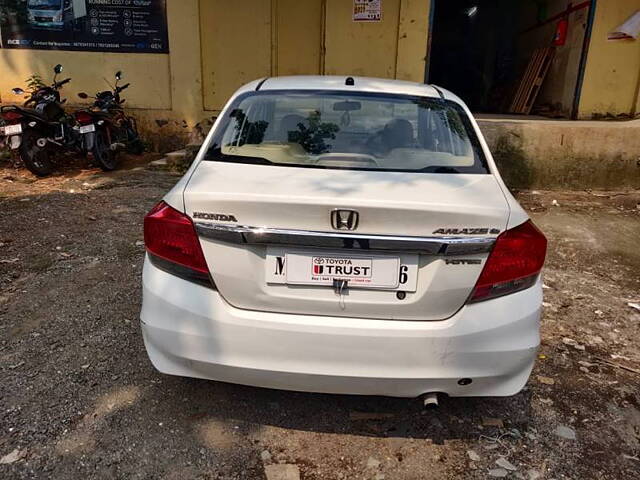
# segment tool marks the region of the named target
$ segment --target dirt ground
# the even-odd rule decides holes
[[[487,478],[554,479],[640,479],[640,311],[629,304],[640,302],[640,192],[520,192],[520,200],[550,239],[548,261],[544,274],[545,310],[539,359],[526,390],[511,398],[446,399],[437,410],[424,410],[418,400],[294,393],[166,376],[155,371],[146,357],[138,322],[142,257],[142,218],[178,178],[166,173],[146,170],[140,160],[113,174],[74,167],[48,179],[36,180],[26,171],[0,168],[0,478],[34,478],[295,479],[299,470],[302,479],[476,479]]]

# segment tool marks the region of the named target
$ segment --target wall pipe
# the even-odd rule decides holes
[[[569,4],[566,10],[563,11],[554,16],[547,19],[520,32],[520,35],[536,29],[542,26],[565,17],[574,12],[584,8],[589,7],[592,2],[591,0],[588,0],[576,5]],[[592,1],[595,3],[595,0]]]
[[[431,53],[432,35],[434,23],[434,14],[436,6],[436,0],[430,0],[429,10],[428,29],[427,40],[426,57],[425,66],[424,83],[429,83],[430,70],[431,64]]]
[[[582,52],[579,65],[578,76],[575,89],[571,117],[573,120],[577,119],[579,112],[579,106],[584,79],[590,43],[595,17],[597,6],[597,0],[592,0],[588,16],[587,26],[585,32],[583,43]]]

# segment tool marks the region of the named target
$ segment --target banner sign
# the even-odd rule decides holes
[[[0,0],[0,47],[6,48],[110,52],[129,53],[165,53],[169,52],[165,0]]]
[[[358,22],[379,22],[382,18],[382,5],[381,7],[382,0],[353,0],[353,21]]]

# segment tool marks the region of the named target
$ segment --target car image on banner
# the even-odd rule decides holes
[[[70,25],[74,27],[84,20],[87,14],[85,0],[27,0],[27,7],[28,11],[27,16],[29,25],[34,29],[41,28],[47,28],[63,30]]]
[[[151,0],[144,2],[123,2],[119,0],[0,0],[0,47],[5,48],[116,52],[122,53],[168,53],[167,23],[166,16],[166,0]]]

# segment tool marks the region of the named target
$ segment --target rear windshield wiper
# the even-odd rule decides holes
[[[214,160],[220,161],[240,163],[260,165],[274,165],[274,163],[262,157],[223,154],[220,148],[216,144],[211,148],[210,148],[205,156],[205,160]]]
[[[429,166],[418,170],[414,170],[417,172],[426,173],[451,174],[460,173],[458,169],[452,167],[446,166]]]
[[[258,165],[275,165],[274,163],[264,158],[259,157],[236,155],[221,154],[219,158],[216,158],[216,160],[239,163]]]

